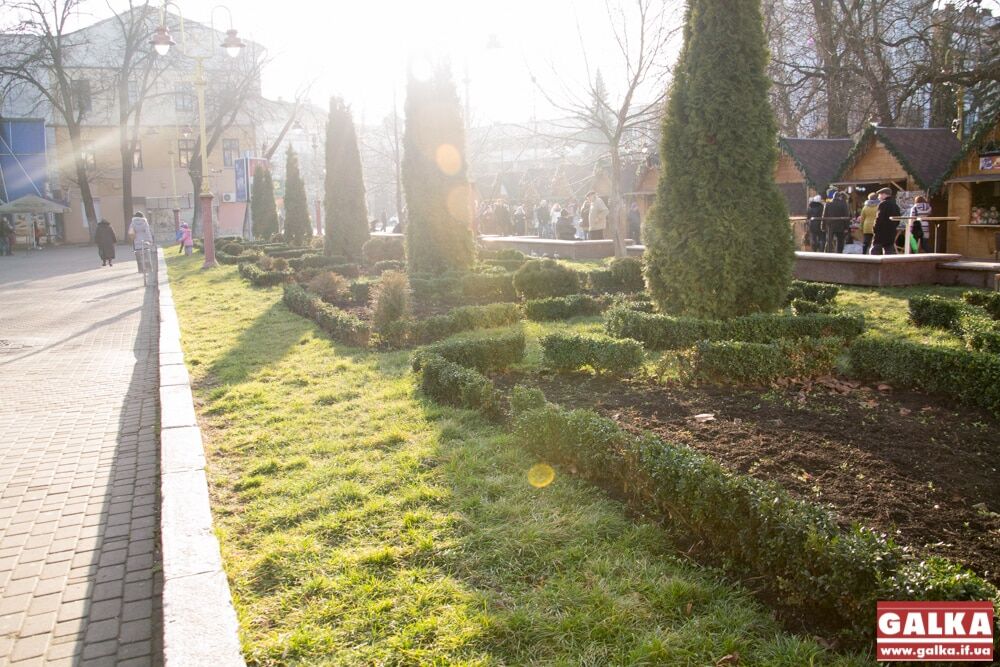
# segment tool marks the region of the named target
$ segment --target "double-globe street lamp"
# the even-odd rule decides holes
[[[167,6],[172,6],[176,9],[180,18],[181,36],[180,52],[187,57],[192,58],[196,61],[194,84],[197,94],[200,136],[201,190],[199,197],[202,214],[204,249],[204,260],[203,269],[215,266],[214,230],[212,216],[212,205],[213,195],[210,190],[208,177],[207,140],[205,109],[205,90],[207,83],[204,74],[203,61],[213,56],[214,49],[210,46],[205,53],[194,53],[189,50],[184,29],[184,20],[179,6],[170,0],[164,1],[161,17],[161,23],[151,41],[152,46],[158,55],[165,56],[176,43],[171,36],[166,24]],[[228,7],[216,4],[210,11],[210,22],[211,34],[215,36],[214,14],[217,9],[222,9],[228,14],[230,27],[226,32],[226,36],[221,45],[227,55],[233,58],[238,56],[245,45],[232,27],[232,14]]]

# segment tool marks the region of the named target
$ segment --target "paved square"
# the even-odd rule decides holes
[[[52,248],[0,258],[0,665],[64,664],[160,664],[159,500],[157,337],[156,291],[144,288],[130,250],[120,246],[114,267],[101,267],[96,248]]]

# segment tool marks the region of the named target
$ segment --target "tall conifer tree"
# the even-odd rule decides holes
[[[295,243],[300,243],[312,236],[312,229],[304,183],[300,173],[297,156],[290,145],[286,154],[285,192],[284,202],[285,210],[285,235],[288,240]]]
[[[785,203],[772,178],[777,158],[776,123],[768,100],[767,55],[759,0],[688,0],[682,49],[664,119],[661,150],[663,164],[655,204],[643,228],[646,247],[646,279],[655,300],[663,311],[712,318],[727,318],[780,307],[790,281],[794,251]]]
[[[251,198],[251,209],[254,238],[268,240],[278,231],[278,219],[274,196],[274,184],[269,169],[260,166],[254,171]]]
[[[325,240],[324,251],[327,256],[342,255],[352,262],[359,262],[361,258],[361,248],[369,238],[369,231],[362,169],[355,128],[349,109],[340,98],[331,98],[326,134],[325,217]]]
[[[408,78],[402,176],[408,212],[408,221],[405,227],[407,260],[410,271],[434,273],[468,269],[474,261],[474,243],[470,226],[469,195],[463,122],[457,94],[449,70],[440,65],[425,82],[412,76]]]

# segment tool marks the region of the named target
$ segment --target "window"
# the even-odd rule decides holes
[[[178,84],[175,90],[175,110],[182,111],[193,111],[195,105],[194,101],[195,99],[192,90],[191,84]]]
[[[132,164],[133,169],[139,170],[143,169],[142,150],[141,146],[141,142],[137,140],[134,145],[133,153]]]
[[[73,99],[78,111],[84,112],[88,112],[92,110],[92,101],[90,80],[86,79],[73,79],[71,84]]]
[[[189,166],[194,154],[195,140],[191,139],[178,139],[178,166],[182,168],[187,168]]]
[[[129,80],[127,85],[128,105],[131,109],[137,103],[139,96],[139,88],[137,80]]]
[[[235,166],[234,165],[235,160],[239,158],[239,139],[223,139],[223,150],[224,166],[229,167]]]

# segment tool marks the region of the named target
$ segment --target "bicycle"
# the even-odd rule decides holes
[[[157,281],[156,253],[154,244],[148,241],[143,241],[141,249],[139,250],[143,269],[143,276],[144,286],[155,285]]]

